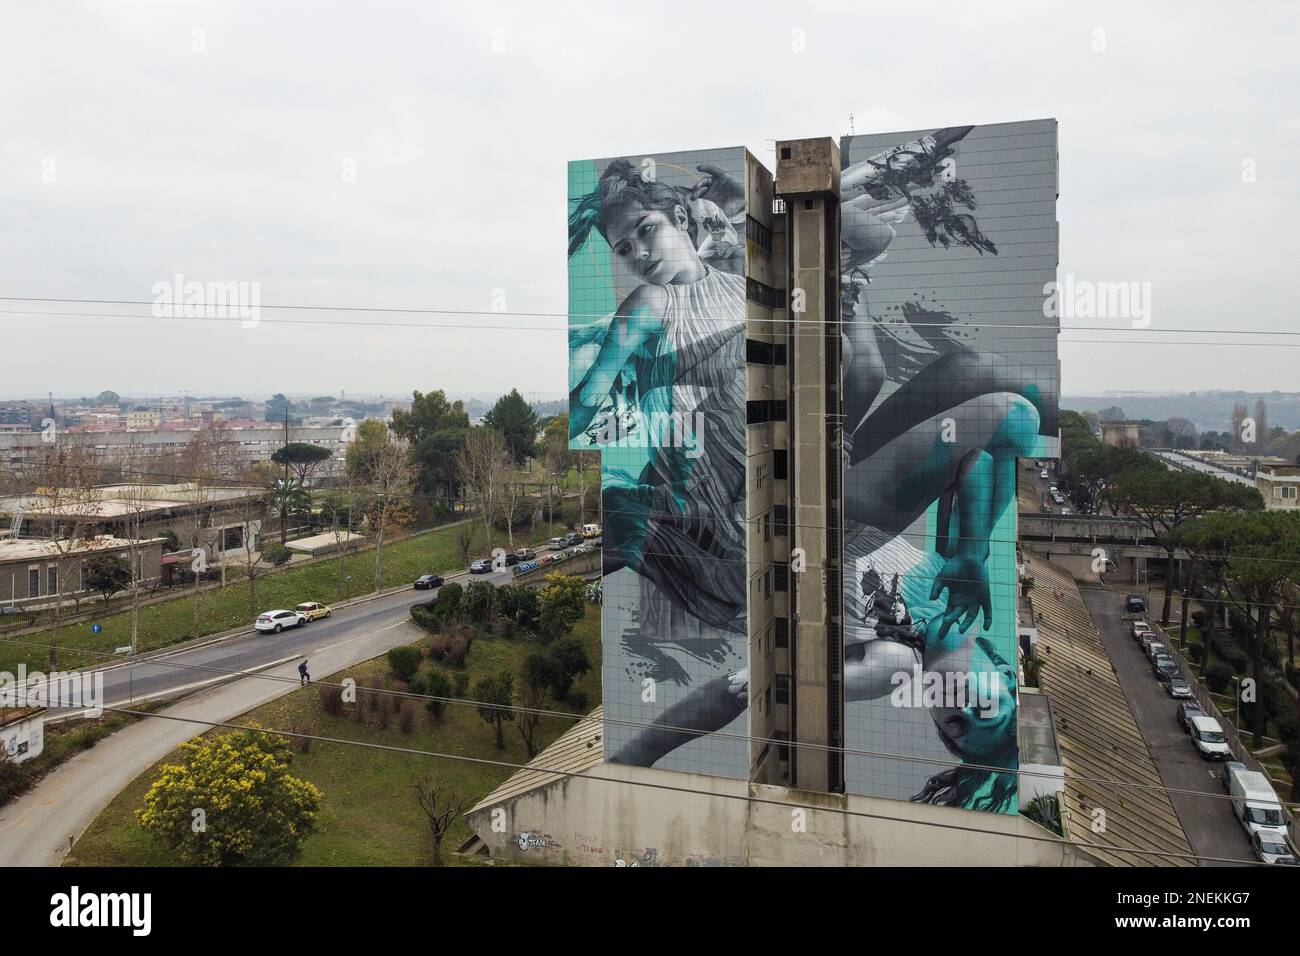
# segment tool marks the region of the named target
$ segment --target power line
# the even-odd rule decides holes
[[[869,322],[874,326],[896,326],[900,329],[929,327],[962,330],[1014,329],[1047,332],[1142,332],[1159,334],[1300,337],[1300,330],[1275,330],[1231,328],[1203,329],[1176,326],[1060,325],[1054,317],[1032,323],[964,323],[959,321],[927,322],[889,316],[868,316],[847,320],[837,314],[826,317],[823,324],[847,327],[858,321]],[[602,319],[611,317],[610,311],[590,312],[566,312],[342,306],[288,305],[259,304],[258,309],[263,310],[483,317],[574,319]],[[205,321],[252,321],[238,315],[224,316],[143,315],[94,312],[54,312],[24,309],[0,310],[0,314],[64,317],[84,317]],[[73,299],[0,296],[0,301],[83,305],[156,306],[153,300]],[[734,317],[701,315],[692,318],[731,325],[766,324],[804,325],[816,320],[779,317],[738,319]],[[350,326],[433,328],[453,327],[441,324],[300,320],[296,324],[330,324]],[[984,314],[1008,314],[1006,309],[956,309],[953,317]],[[531,326],[484,326],[479,323],[454,327],[527,329]],[[621,316],[620,320],[632,322],[661,320],[637,316]],[[570,328],[566,325],[540,328],[567,332]],[[284,322],[289,320],[259,318],[260,322]],[[900,302],[913,301],[901,297]],[[1031,296],[1013,298],[1041,298]]]
[[[130,710],[126,708],[104,708],[111,711],[139,717],[153,717],[215,728],[235,730],[353,746],[414,756],[423,756],[519,770],[525,770],[628,786],[636,786],[697,796],[718,797],[791,809],[830,812],[845,816],[899,823],[903,822],[959,832],[1011,837],[1017,839],[1110,852],[1124,852],[1153,857],[1263,866],[1259,861],[1188,854],[1171,851],[1148,850],[1121,844],[1085,843],[1061,838],[1017,833],[995,834],[986,829],[933,821],[924,821],[834,807],[797,804],[757,796],[704,791],[688,787],[650,781],[619,780],[570,770],[539,765],[534,761],[526,764],[341,738],[174,715]]]

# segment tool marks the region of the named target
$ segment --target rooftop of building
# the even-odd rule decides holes
[[[603,706],[596,708],[544,749],[523,768],[512,775],[467,812],[472,813],[484,808],[498,804],[571,774],[585,773],[603,764]]]
[[[1191,856],[1193,852],[1146,743],[1077,585],[1067,571],[1037,556],[1025,554],[1026,572],[1036,580],[1030,596],[1035,608],[1039,655],[1044,662],[1039,674],[1040,687],[1050,699],[1056,737],[1066,778],[1061,800],[1063,826],[1068,840],[1115,848],[1090,850],[1107,864],[1120,866],[1189,865],[1191,860],[1123,852],[1122,846]],[[1105,811],[1105,828],[1093,833],[1094,810]],[[1122,781],[1122,788],[1099,781]]]
[[[239,500],[264,493],[259,489],[242,486],[205,486],[194,482],[152,485],[117,484],[69,493],[19,495],[0,499],[0,514],[11,515],[18,511],[28,518],[52,515],[75,516],[106,520],[134,515],[138,512],[145,514],[197,505],[210,505]]]
[[[83,540],[22,538],[12,539],[0,539],[0,563],[49,559],[68,554],[83,554],[98,551],[121,550],[133,545],[132,541],[107,535],[103,535]],[[152,538],[148,542],[166,540],[161,538]]]

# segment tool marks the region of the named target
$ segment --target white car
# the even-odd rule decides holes
[[[1202,758],[1208,760],[1231,760],[1233,756],[1221,727],[1217,721],[1210,717],[1202,715],[1192,717],[1189,722],[1189,728],[1192,740]]]
[[[305,617],[297,611],[280,609],[266,612],[258,616],[255,622],[255,629],[260,632],[280,633],[283,629],[301,626],[305,623]]]
[[[1046,479],[1049,477],[1048,473],[1045,469],[1040,472],[1040,479]]]
[[[1258,860],[1267,864],[1297,865],[1297,861],[1282,831],[1262,829],[1254,831],[1251,835],[1252,848]]]

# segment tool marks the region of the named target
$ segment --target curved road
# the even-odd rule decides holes
[[[382,654],[392,647],[412,641],[422,634],[410,621],[409,607],[436,595],[437,591],[415,591],[409,587],[335,608],[332,617],[276,634],[241,632],[104,669],[106,707],[130,707],[130,701],[185,692],[191,695],[150,717],[122,729],[54,770],[29,792],[0,810],[0,866],[57,866],[80,834],[125,786],[184,741],[206,729],[201,721],[228,721],[298,687],[297,664],[305,657],[314,676],[323,677]],[[514,580],[512,571],[472,576],[499,585]],[[448,576],[448,580],[466,581],[472,577],[463,571]]]

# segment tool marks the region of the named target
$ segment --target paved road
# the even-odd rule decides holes
[[[409,606],[434,596],[438,592],[405,590],[337,608],[331,618],[275,634],[248,633],[105,670],[105,702],[110,706],[129,706],[129,699],[192,688],[196,684],[223,681],[122,730],[60,766],[25,795],[0,810],[0,866],[57,866],[78,836],[125,786],[182,742],[205,730],[205,725],[180,719],[226,722],[298,687],[297,663],[306,656],[317,679],[378,656],[393,647],[417,639],[421,633],[410,621]],[[513,580],[512,570],[472,576],[498,585]],[[229,672],[258,671],[258,675],[229,680]],[[467,571],[446,576],[459,582],[471,578]]]
[[[105,670],[104,702],[111,705],[140,700],[219,680],[224,674],[260,668],[289,657],[312,660],[315,654],[339,641],[348,640],[363,631],[373,631],[408,620],[410,606],[435,597],[438,592],[407,589],[337,608],[330,617],[273,635],[252,631],[191,648],[178,650]],[[513,569],[481,575],[459,572],[447,576],[448,581],[486,580],[498,586],[513,581]],[[312,595],[305,595],[302,600],[312,600]]]
[[[1081,587],[1081,591],[1137,721],[1165,786],[1224,797],[1222,785],[1214,775],[1222,766],[1202,760],[1175,717],[1177,704],[1151,674],[1149,664],[1139,645],[1130,638],[1129,621],[1122,619],[1124,593],[1101,587]],[[1253,853],[1244,832],[1233,813],[1229,801],[1172,792],[1171,800],[1194,852],[1200,855],[1254,861]]]

